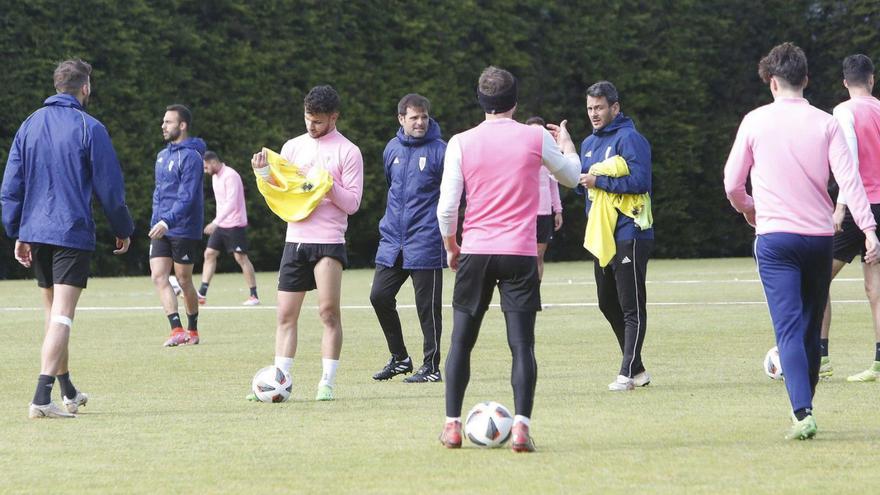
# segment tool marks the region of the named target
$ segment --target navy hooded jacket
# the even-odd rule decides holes
[[[98,120],[86,113],[78,100],[72,95],[58,94],[45,99],[43,107],[32,114],[24,121],[15,136],[9,153],[0,194],[3,224],[8,237],[28,243],[41,243],[88,251],[95,251],[95,223],[92,215],[91,198],[95,194],[117,238],[129,238],[133,231],[133,224],[125,199],[125,187],[120,165],[106,128]]]
[[[201,240],[202,236],[204,217],[204,200],[203,183],[204,167],[203,156],[206,150],[206,143],[201,138],[188,138],[180,143],[170,143],[158,153],[155,165],[155,187],[152,204],[153,208],[150,226],[154,226],[161,220],[168,225],[167,237]]]
[[[580,152],[582,168],[582,173],[587,173],[592,165],[619,154],[626,162],[630,171],[630,175],[618,178],[603,176],[596,177],[596,187],[612,193],[631,194],[642,194],[647,193],[652,196],[652,169],[650,144],[636,129],[631,119],[620,112],[606,127],[596,130],[582,142]],[[653,228],[642,230],[636,225],[634,219],[624,215],[619,215],[615,231],[615,239],[619,241],[635,239],[654,239]],[[584,187],[579,185],[575,190],[586,197],[586,210],[587,216],[592,204],[585,192]]]
[[[440,269],[446,265],[446,256],[439,229],[436,210],[439,198],[446,144],[441,138],[441,129],[435,120],[429,118],[429,125],[424,137],[416,138],[406,135],[401,127],[398,131],[396,137],[389,141],[383,155],[385,176],[389,187],[385,214],[379,223],[380,239],[375,261],[377,265],[393,267],[398,256],[402,252],[404,269]]]

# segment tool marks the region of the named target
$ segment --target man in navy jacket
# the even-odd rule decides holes
[[[430,103],[424,96],[409,93],[398,103],[398,119],[401,126],[396,137],[389,141],[383,155],[385,175],[389,188],[385,215],[380,222],[380,241],[376,256],[376,268],[370,299],[386,338],[391,357],[385,367],[372,377],[376,380],[387,380],[399,374],[412,372],[413,365],[404,343],[399,315],[396,309],[396,295],[407,278],[411,278],[415,293],[415,300],[424,340],[423,346],[424,360],[420,370],[403,381],[412,383],[441,381],[440,360],[442,273],[446,260],[436,214],[446,146],[442,139],[439,124],[429,117]]]
[[[151,275],[170,325],[172,333],[163,345],[170,347],[185,344],[198,344],[198,297],[192,281],[193,266],[196,255],[200,250],[204,212],[203,173],[203,156],[207,147],[203,140],[189,137],[192,119],[192,114],[184,105],[175,104],[167,107],[163,119],[162,130],[167,146],[158,153],[155,165],[155,178],[156,184],[153,196],[150,238],[150,261]],[[179,317],[177,297],[169,281],[172,268],[182,290],[188,319],[186,333]]]
[[[642,230],[629,215],[619,214],[614,231],[616,253],[607,266],[601,267],[597,259],[594,263],[594,273],[597,285],[599,308],[612,327],[623,355],[621,367],[617,379],[609,385],[609,390],[616,391],[632,390],[636,386],[647,386],[651,379],[642,362],[641,353],[646,327],[646,303],[645,280],[648,259],[653,248],[654,236],[652,227]],[[652,172],[650,143],[636,130],[631,119],[621,113],[617,90],[609,81],[600,81],[589,87],[586,93],[587,113],[593,127],[593,133],[582,142],[581,149],[582,174],[578,191],[584,195],[586,188],[597,188],[611,193],[628,194],[652,194]],[[629,169],[629,175],[619,177],[599,176],[588,173],[591,166],[614,156],[619,156],[624,159]],[[586,210],[588,216],[592,204],[587,195]]]
[[[76,389],[70,379],[68,364],[68,343],[76,306],[82,290],[86,287],[91,255],[95,248],[95,227],[91,207],[92,194],[96,196],[116,236],[116,255],[128,251],[133,225],[125,200],[124,183],[120,166],[107,131],[103,124],[84,111],[91,92],[90,78],[91,66],[82,60],[68,60],[59,64],[54,73],[54,84],[57,94],[45,100],[43,107],[29,116],[16,133],[10,150],[0,193],[3,223],[8,237],[15,240],[15,257],[25,267],[33,266],[48,317],[41,355],[41,369],[35,394],[29,409],[29,418],[71,418],[88,400],[88,395]],[[66,412],[51,401],[51,393],[56,377],[60,385]]]

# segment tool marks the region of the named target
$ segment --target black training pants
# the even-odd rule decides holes
[[[414,289],[416,306],[424,339],[423,343],[424,363],[431,371],[439,371],[440,359],[440,343],[442,328],[441,308],[442,300],[442,270],[408,270],[402,268],[402,260],[399,255],[394,267],[376,266],[370,299],[385,336],[389,350],[396,360],[405,359],[408,355],[403,337],[400,319],[396,307],[396,296],[407,278],[411,278]]]
[[[512,356],[511,382],[514,396],[515,414],[530,417],[533,407],[537,376],[537,365],[534,351],[536,311],[508,311],[504,313],[507,330],[508,343]],[[470,364],[471,352],[476,342],[485,312],[484,310],[473,316],[464,311],[454,310],[453,321],[453,333],[445,367],[446,375],[445,395],[446,399],[446,416],[460,418],[463,400],[470,376]]]
[[[654,240],[633,240],[617,241],[617,252],[609,264],[605,268],[600,267],[598,261],[594,261],[594,271],[597,288],[599,308],[612,327],[623,355],[622,362],[619,374],[630,378],[645,370],[642,360],[641,353],[645,335],[647,318],[645,281],[647,264],[654,244]]]

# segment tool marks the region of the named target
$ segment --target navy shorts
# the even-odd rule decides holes
[[[34,270],[40,288],[51,288],[55,284],[69,285],[81,288],[86,288],[88,279],[92,252],[46,244],[30,243]]]
[[[323,257],[329,257],[337,260],[341,263],[343,268],[347,267],[347,256],[344,244],[327,244],[293,243],[288,242],[285,245],[280,265],[278,279],[278,290],[286,292],[303,292],[317,289],[314,273],[315,266]]]
[[[152,239],[150,244],[149,253],[149,259],[163,257],[172,258],[173,262],[179,264],[194,264],[199,247],[199,240],[179,238],[175,238],[164,236],[158,239]]]
[[[857,255],[861,255],[862,262],[864,261],[865,249],[865,238],[864,234],[855,222],[848,207],[847,206],[842,226],[842,231],[834,234],[833,241],[833,253],[834,259],[848,263],[850,263]],[[871,210],[875,220],[880,227],[880,204],[871,204]]]
[[[213,249],[219,251],[229,253],[247,253],[248,247],[246,232],[246,227],[239,227],[227,228],[217,227],[209,237],[207,244],[207,248]]]
[[[537,224],[536,228],[537,232],[537,243],[546,244],[550,242],[553,238],[555,223],[555,216],[552,214],[548,215],[537,215]]]
[[[461,254],[459,260],[459,266],[456,274],[453,295],[453,308],[475,316],[486,311],[491,301],[496,284],[501,295],[501,311],[541,311],[539,283],[537,268],[537,258],[533,256],[507,255]]]

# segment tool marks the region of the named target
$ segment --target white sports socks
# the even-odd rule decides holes
[[[334,387],[337,370],[339,364],[339,360],[330,359],[326,358],[322,358],[323,373],[319,386],[326,385],[330,387]]]
[[[292,357],[279,356],[275,356],[275,360],[274,363],[275,367],[279,368],[289,374],[291,370],[293,361]]]

